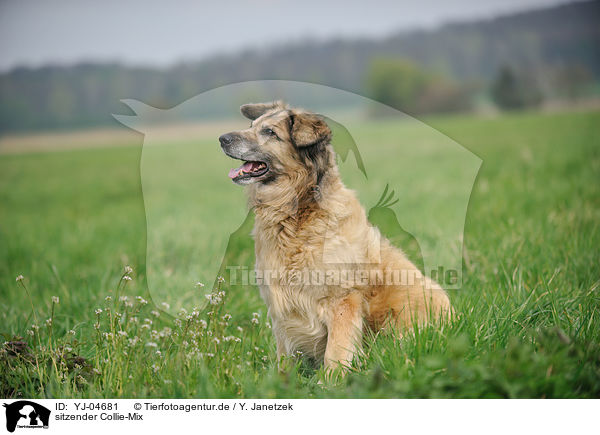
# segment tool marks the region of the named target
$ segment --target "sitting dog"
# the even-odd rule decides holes
[[[225,155],[245,162],[228,173],[235,184],[247,186],[249,202],[256,215],[254,231],[257,280],[271,320],[279,357],[300,352],[324,363],[327,371],[340,366],[348,368],[360,347],[365,328],[377,331],[385,327],[395,328],[399,331],[431,321],[450,318],[451,306],[448,296],[438,284],[421,273],[402,252],[381,235],[378,229],[370,224],[354,192],[345,187],[338,172],[335,153],[331,144],[331,130],[321,116],[303,110],[290,108],[281,102],[242,105],[240,112],[252,122],[248,129],[222,135],[218,138]]]

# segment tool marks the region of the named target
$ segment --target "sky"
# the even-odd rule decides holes
[[[0,0],[0,71],[6,71],[17,66],[39,66],[47,64],[71,64],[79,62],[120,62],[125,64],[164,67],[183,61],[195,61],[215,54],[227,54],[249,48],[262,49],[307,39],[320,40],[342,37],[382,37],[398,31],[435,27],[445,23],[489,18],[514,12],[562,4],[570,0],[422,0],[418,1],[384,0],[263,0],[243,1],[221,0],[206,2],[186,0],[174,1],[138,0],[123,1],[107,0],[100,1],[84,0]]]

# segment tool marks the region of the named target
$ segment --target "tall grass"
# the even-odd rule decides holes
[[[0,352],[0,397],[565,397],[598,397],[600,393],[600,266],[600,157],[599,112],[545,115],[517,114],[489,120],[457,117],[432,119],[430,123],[480,156],[484,162],[471,199],[465,232],[464,286],[450,294],[458,316],[444,327],[425,327],[400,339],[389,333],[367,335],[361,356],[347,376],[327,380],[322,370],[298,354],[290,358],[285,370],[278,370],[274,344],[264,306],[255,288],[228,287],[220,281],[201,287],[192,282],[183,291],[192,292],[196,302],[174,316],[148,293],[145,272],[145,221],[139,177],[140,146],[40,154],[0,156],[0,327],[5,339]],[[240,245],[240,255],[248,255],[249,246]],[[394,133],[395,125],[377,125]]]

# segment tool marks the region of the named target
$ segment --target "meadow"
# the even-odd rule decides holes
[[[232,288],[218,280],[197,285],[188,277],[164,282],[171,292],[186,292],[186,305],[174,307],[165,300],[156,300],[148,289],[146,267],[146,217],[140,179],[141,138],[135,135],[125,144],[48,152],[0,154],[0,333],[4,334],[0,355],[0,397],[103,398],[119,397],[224,398],[243,397],[326,398],[600,398],[600,111],[563,113],[518,113],[489,118],[462,116],[431,118],[426,123],[464,146],[483,160],[468,206],[464,238],[462,288],[448,291],[457,314],[452,322],[442,327],[425,327],[400,339],[387,332],[366,338],[362,355],[345,378],[325,379],[323,371],[298,356],[289,359],[285,372],[278,370],[268,319],[256,288]],[[246,241],[232,245],[238,257],[251,264],[253,246]],[[395,124],[371,126],[363,125],[365,134],[396,134]],[[219,189],[204,199],[215,212],[215,226],[220,217]],[[215,175],[216,185],[230,186],[225,173]],[[173,256],[184,259],[191,253],[174,249]],[[204,139],[218,150],[215,136]],[[375,153],[364,157],[375,161],[383,157]],[[207,252],[221,259],[223,252]]]

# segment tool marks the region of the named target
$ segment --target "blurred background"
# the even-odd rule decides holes
[[[410,2],[379,1],[365,6],[364,2],[270,1],[241,2],[205,5],[190,1],[177,2],[177,6],[157,1],[103,2],[101,6],[88,1],[61,0],[54,3],[4,0],[0,4],[0,133],[4,136],[30,132],[116,126],[110,113],[128,113],[118,101],[130,97],[160,108],[169,108],[214,87],[243,81],[275,79],[305,81],[339,88],[366,96],[415,116],[453,112],[490,112],[538,107],[545,110],[568,107],[596,105],[599,97],[600,59],[600,3],[592,1],[528,0],[447,1],[441,4],[432,1]],[[213,116],[230,116],[229,109],[214,106]]]

